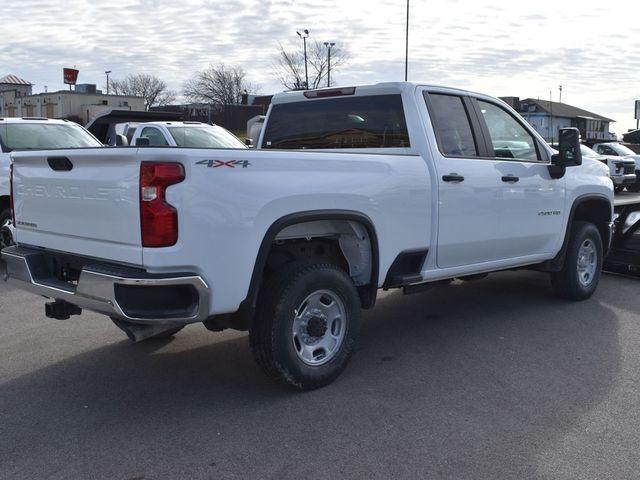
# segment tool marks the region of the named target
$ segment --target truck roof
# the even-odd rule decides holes
[[[486,97],[486,95],[461,89],[419,82],[381,82],[383,83],[348,86],[344,86],[328,87],[314,90],[294,91],[286,91],[275,94],[272,100],[271,104],[278,104],[304,101],[337,96],[363,96],[393,94],[397,94],[412,90],[419,86],[442,89],[463,94],[471,94]],[[334,91],[335,95],[330,94]]]
[[[154,125],[161,126],[159,125],[172,126],[188,126],[197,127],[210,126],[209,124],[201,122],[195,121],[154,121],[150,122],[142,122],[137,125],[142,126]]]
[[[0,122],[5,123],[53,123],[58,124],[69,123],[71,120],[61,119],[52,119],[44,117],[0,117]]]

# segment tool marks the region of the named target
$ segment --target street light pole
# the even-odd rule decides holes
[[[404,80],[408,82],[408,64],[409,42],[409,18],[410,0],[407,0],[406,9],[406,33],[405,44],[406,48],[405,55],[405,76]]]
[[[334,45],[335,47],[335,42],[324,42],[325,47],[327,47],[328,51],[328,61],[327,82],[327,87],[331,87],[330,78],[331,58],[331,50]]]
[[[108,96],[109,92],[109,75],[112,71],[108,70],[110,71],[105,71],[106,77],[106,93]]]
[[[295,32],[297,33],[299,37],[303,39],[304,58],[305,72],[305,89],[308,89],[309,82],[308,81],[308,74],[307,57],[306,40],[309,36],[309,31],[308,29],[304,29],[302,35],[299,31]]]

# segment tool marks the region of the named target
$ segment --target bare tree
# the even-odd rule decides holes
[[[145,108],[147,110],[152,106],[159,106],[166,105],[172,102],[176,99],[176,93],[168,88],[166,83],[154,75],[144,74],[131,74],[120,80],[111,80],[109,83],[109,92],[119,95],[130,95],[144,98]]]
[[[204,103],[216,105],[225,105],[240,104],[243,93],[251,93],[256,91],[256,86],[247,81],[246,77],[246,73],[241,67],[219,64],[215,66],[211,65],[206,69],[197,73],[189,80],[184,84],[183,93],[190,101],[197,103]]]
[[[273,68],[274,74],[284,87],[291,90],[296,90],[305,89],[305,76],[304,53],[302,50],[287,50],[280,44],[276,63]],[[308,88],[313,89],[321,87],[325,85],[328,71],[328,53],[327,49],[322,42],[316,41],[307,43],[307,59],[309,75],[309,84]],[[344,65],[349,59],[347,52],[338,46],[334,46],[331,50],[331,62],[332,84],[334,71]]]

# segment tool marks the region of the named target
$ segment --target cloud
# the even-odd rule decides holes
[[[288,46],[301,45],[295,29],[309,28],[314,39],[336,41],[350,52],[351,61],[332,76],[339,82],[353,84],[403,79],[404,69],[404,31],[406,2],[402,0],[322,0],[215,0],[120,0],[116,3],[85,0],[23,0],[4,7],[1,27],[0,74],[14,73],[36,83],[36,90],[64,88],[61,69],[65,66],[78,66],[81,82],[104,84],[104,70],[112,70],[113,79],[132,73],[152,73],[166,80],[172,88],[180,90],[183,82],[197,70],[219,62],[243,66],[252,81],[262,86],[263,94],[281,90],[271,71],[278,43]],[[411,1],[410,79],[461,87],[494,94],[549,98],[550,90],[556,99],[560,83],[564,86],[563,100],[617,119],[619,132],[634,125],[631,101],[640,97],[640,37],[635,23],[640,6],[630,1],[625,14],[594,0],[584,0],[576,12],[575,3],[544,0],[529,3],[476,0],[461,0],[435,3]]]

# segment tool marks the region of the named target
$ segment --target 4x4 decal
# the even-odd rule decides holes
[[[231,160],[227,161],[219,160],[202,160],[197,162],[196,161],[196,165],[205,165],[209,168],[227,167],[234,168],[238,167],[246,168],[251,165],[249,161],[245,160]]]

